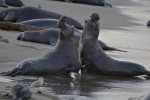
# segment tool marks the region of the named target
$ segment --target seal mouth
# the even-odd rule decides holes
[[[58,22],[57,24],[58,28],[62,29],[62,30],[67,28],[66,23],[65,25],[66,20],[66,16],[62,16]]]
[[[90,20],[93,22],[101,20],[100,19],[100,17],[98,13],[92,13],[90,17]]]

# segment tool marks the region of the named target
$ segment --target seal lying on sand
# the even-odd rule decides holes
[[[57,28],[57,24],[59,20],[57,19],[43,18],[39,18],[41,19],[35,19],[24,21],[18,23],[20,24],[29,25],[38,27],[49,28],[54,27],[52,28]]]
[[[18,22],[34,19],[45,18],[60,19],[62,15],[57,13],[48,11],[38,8],[32,7],[26,7],[28,6],[24,7],[18,8],[13,8],[5,10],[0,13],[0,21],[14,22]],[[81,29],[83,28],[81,24],[76,20],[70,17],[68,17],[66,21],[66,23],[70,25],[74,25],[76,28]]]
[[[0,6],[3,7],[13,6],[18,7],[24,6],[23,2],[20,0],[1,0],[0,2]]]
[[[11,71],[2,73],[2,75],[9,75],[13,76],[21,74],[24,75],[24,74],[33,75],[39,75],[56,74],[60,74],[72,71],[76,71],[80,69],[81,67],[81,66],[78,59],[78,48],[76,44],[76,41],[74,33],[74,27],[70,26],[65,23],[66,17],[62,17],[58,23],[58,27],[60,28],[59,38],[57,43],[55,47],[50,52],[43,56],[32,58],[24,60],[18,64],[17,68],[16,68]]]
[[[7,5],[12,6],[19,7],[24,6],[23,2],[20,0],[4,0]]]
[[[85,4],[94,5],[101,6],[112,7],[111,3],[110,5],[106,0],[54,0],[57,1],[63,1],[71,3],[78,3]]]
[[[34,42],[43,43],[45,44],[56,45],[58,38],[60,30],[55,28],[50,28],[48,29],[36,31],[27,31],[22,33],[17,36],[17,40],[29,41]],[[99,40],[98,41],[101,46],[103,50],[107,50],[118,51],[125,52],[127,51],[122,50],[112,47],[110,47],[103,42]],[[77,42],[77,46],[78,46],[81,32],[79,32],[76,28],[75,30],[75,37]]]
[[[127,76],[131,76],[146,75],[150,75],[150,72],[147,70],[142,66],[138,64],[130,62],[122,61],[115,60],[111,58],[106,54],[103,51],[97,40],[98,40],[99,30],[99,22],[98,22],[100,18],[98,14],[97,13],[93,13],[90,19],[85,21],[85,25],[83,31],[83,33],[81,37],[80,43],[80,47],[82,51],[83,64],[88,66],[85,68],[87,72],[92,73],[102,74],[106,75],[110,75]]]

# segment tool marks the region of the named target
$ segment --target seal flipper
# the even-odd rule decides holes
[[[25,71],[22,71],[18,68],[16,68],[12,70],[7,72],[0,73],[1,75],[6,76],[12,76],[13,77],[18,75],[22,75],[26,73]]]
[[[10,76],[14,73],[16,73],[19,69],[20,68],[16,68],[12,70],[11,71],[5,72],[0,73],[1,75],[6,76]]]
[[[110,51],[114,51],[127,52],[127,51],[119,49],[118,48],[110,47],[103,42],[104,41],[98,40],[99,44],[103,50]]]

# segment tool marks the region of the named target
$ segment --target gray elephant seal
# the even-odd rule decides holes
[[[150,75],[150,72],[147,70],[141,65],[134,63],[130,62],[122,61],[115,60],[111,58],[106,54],[103,51],[101,47],[98,42],[99,28],[99,22],[98,22],[100,18],[98,14],[97,13],[93,13],[90,19],[85,21],[85,25],[83,31],[83,33],[81,37],[80,43],[80,47],[82,51],[83,64],[88,66],[85,68],[87,72],[92,73],[108,75],[125,76],[131,76],[146,75]]]
[[[23,2],[20,0],[4,0],[7,5],[12,6],[19,7],[24,6]]]
[[[48,29],[36,31],[27,31],[22,33],[17,36],[17,40],[27,41],[41,43],[45,44],[49,44],[53,46],[55,46],[57,42],[59,35],[60,30],[57,28],[48,28]],[[104,50],[111,51],[109,50],[114,51],[127,52],[123,50],[122,50],[112,47],[111,47],[107,45],[102,41],[98,40],[98,41],[102,48]],[[77,46],[78,46],[80,38],[80,36],[81,32],[80,32],[76,29],[75,28],[75,32],[74,35],[75,33],[75,38],[77,42]]]
[[[15,84],[12,88],[10,92],[10,96],[11,95],[13,100],[21,100],[30,99],[32,94],[29,89],[29,88],[21,84]]]
[[[71,3],[76,3],[87,4],[92,5],[101,6],[112,7],[111,3],[110,5],[106,0],[55,0],[58,1],[63,1]]]
[[[78,48],[76,45],[76,41],[74,33],[74,27],[70,26],[65,23],[66,19],[66,17],[62,17],[58,23],[58,27],[60,28],[59,38],[57,43],[55,47],[49,52],[45,55],[40,57],[31,58],[21,61],[17,66],[17,68],[16,68],[11,71],[2,73],[2,75],[8,75],[15,76],[20,74],[22,75],[26,74],[27,75],[41,75],[54,74],[58,74],[67,73],[71,71],[76,71],[80,69],[81,67],[81,66],[78,59]]]
[[[62,15],[54,12],[48,11],[38,8],[26,6],[18,8],[13,8],[5,10],[0,13],[0,21],[14,22],[18,22],[34,19],[45,18],[56,19],[60,19]],[[67,17],[66,23],[70,25],[74,25],[75,27],[79,29],[83,29],[82,25],[76,20],[70,17]]]
[[[57,19],[43,18],[39,18],[41,19],[35,19],[24,21],[18,23],[20,24],[29,25],[38,27],[49,28],[57,28],[57,24],[59,20]]]

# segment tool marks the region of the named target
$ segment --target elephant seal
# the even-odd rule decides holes
[[[106,1],[107,0],[55,0],[58,1],[63,1],[71,3],[77,3],[86,4],[100,6],[111,7],[113,6]]]
[[[10,96],[11,95],[13,100],[23,100],[30,99],[32,94],[29,89],[29,88],[21,84],[15,84],[12,88],[10,92]]]
[[[26,59],[20,62],[17,66],[18,67],[12,70],[7,72],[1,73],[3,75],[8,75],[15,76],[20,74],[22,75],[26,74],[27,75],[40,75],[57,74],[68,73],[72,71],[76,71],[80,69],[81,67],[81,65],[78,59],[78,48],[76,44],[76,41],[74,33],[74,27],[67,24],[66,23],[66,17],[64,16],[65,17],[61,17],[60,21],[58,22],[58,26],[60,29],[59,38],[57,43],[55,47],[49,52],[46,55],[38,57]]]
[[[98,42],[99,28],[99,20],[100,18],[98,14],[97,13],[93,13],[90,18],[89,20],[85,20],[85,25],[83,30],[83,34],[81,35],[80,46],[82,53],[81,52],[82,61],[83,65],[86,65],[85,70],[90,73],[93,73],[106,75],[123,76],[131,76],[146,75],[150,75],[150,72],[147,70],[141,65],[134,63],[125,61],[121,61],[115,60],[111,58],[106,54],[103,51],[101,47]]]
[[[37,31],[27,31],[22,33],[17,36],[17,40],[27,41],[41,43],[45,44],[49,44],[53,46],[55,46],[57,42],[59,35],[60,30],[57,28],[50,28],[46,29]],[[103,50],[112,51],[116,51],[125,52],[127,51],[122,50],[112,47],[109,46],[104,43],[103,41],[99,40],[98,41],[101,46]],[[78,46],[80,38],[80,36],[81,32],[76,29],[75,30],[75,37],[77,42],[77,46]]]
[[[24,6],[23,2],[20,0],[4,0],[7,5],[12,6],[19,7]]]
[[[59,20],[57,19],[43,18],[39,18],[41,19],[35,19],[24,21],[18,23],[20,24],[29,25],[39,27],[47,28],[54,27],[52,28],[57,28],[57,24]]]
[[[46,18],[56,19],[60,19],[62,16],[63,15],[54,12],[48,11],[38,8],[27,6],[23,6],[25,7],[16,8],[12,8],[5,10],[0,13],[0,21],[15,22],[19,22],[33,19]],[[66,21],[66,23],[70,25],[74,25],[75,27],[79,29],[83,29],[82,25],[76,20],[70,17],[68,17]]]

